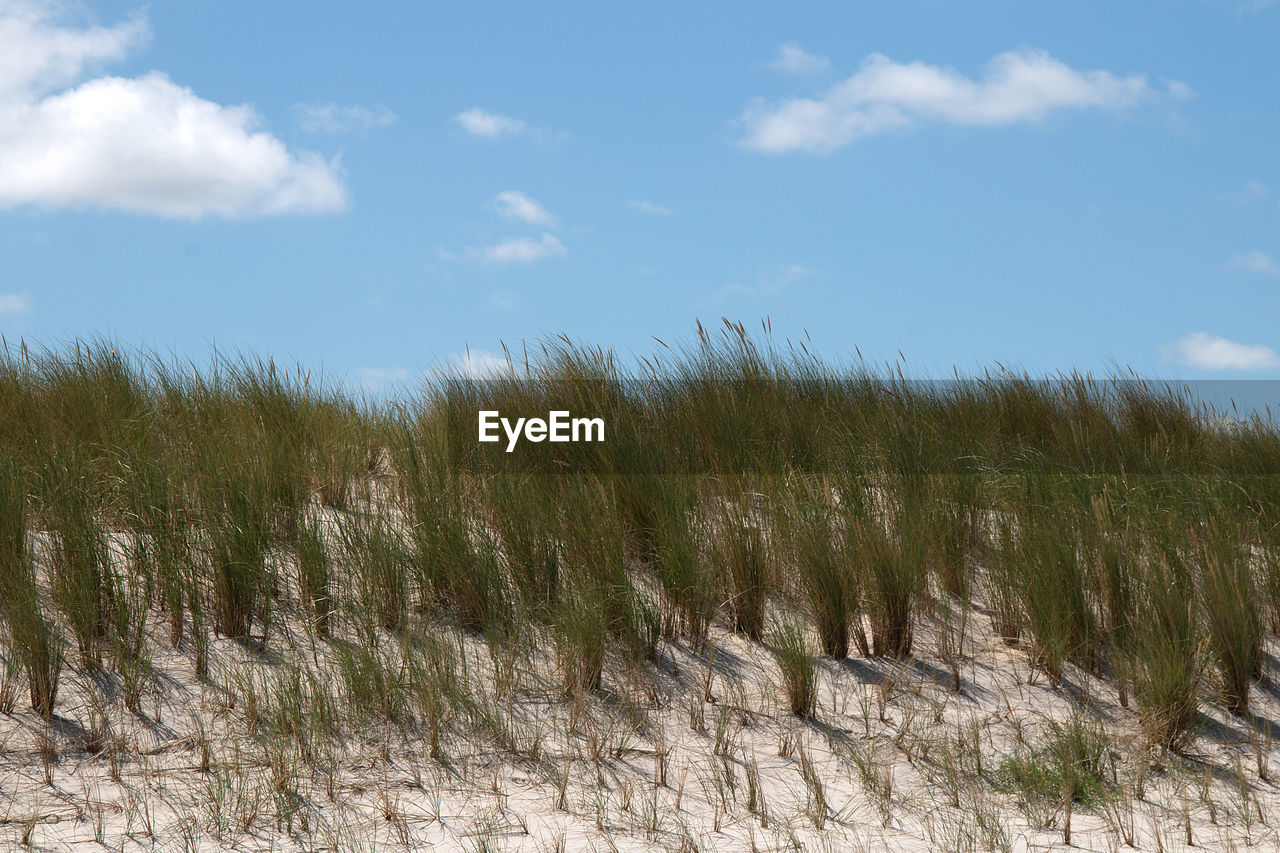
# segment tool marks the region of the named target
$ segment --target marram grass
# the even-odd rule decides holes
[[[422,731],[430,761],[450,765],[449,732],[474,730],[539,764],[553,743],[578,731],[593,702],[615,709],[623,730],[588,740],[595,756],[629,755],[628,738],[663,739],[644,706],[618,698],[644,679],[687,677],[673,662],[680,653],[707,661],[687,702],[689,727],[715,736],[717,756],[732,755],[734,732],[754,714],[712,638],[731,635],[773,660],[780,706],[818,728],[826,706],[848,708],[851,698],[822,692],[828,667],[921,666],[936,654],[947,662],[956,692],[965,690],[966,623],[984,617],[1031,674],[1063,692],[1086,680],[1116,695],[1149,746],[1179,751],[1200,737],[1206,707],[1245,718],[1270,665],[1263,649],[1280,625],[1280,433],[1261,416],[1226,424],[1185,395],[1130,377],[1102,380],[1072,374],[1043,380],[1008,373],[938,384],[820,361],[802,345],[779,345],[731,323],[628,365],[612,353],[558,338],[513,360],[510,371],[480,382],[440,374],[395,403],[357,397],[312,375],[250,358],[219,358],[203,369],[97,342],[48,351],[7,350],[0,362],[0,650],[41,718],[79,714],[58,689],[72,679],[112,686],[134,714],[164,685],[155,672],[162,655],[184,655],[202,679],[220,678],[210,651],[226,638],[247,651],[240,711],[281,743],[276,772],[301,762],[332,781],[339,768],[324,746],[337,729]],[[1038,757],[1058,768],[1040,780],[1033,765],[1007,774],[1023,786],[1059,785],[1068,805],[1113,771],[1093,732],[1072,721]],[[479,409],[530,418],[559,410],[604,419],[604,442],[479,444],[476,432]],[[302,625],[316,669],[263,670],[294,619]],[[521,709],[533,677],[573,711],[562,730]],[[486,697],[469,693],[468,641],[489,649]],[[858,755],[880,803],[893,803],[893,782],[868,751]],[[978,746],[944,743],[953,769],[961,752],[980,769]],[[868,692],[890,702],[891,686],[868,683]],[[735,785],[731,762],[717,771],[720,785]],[[757,790],[751,812],[767,819]]]

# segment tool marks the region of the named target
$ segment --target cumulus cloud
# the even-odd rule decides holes
[[[806,51],[796,43],[790,41],[780,46],[777,57],[770,63],[770,67],[783,72],[794,74],[805,74],[821,72],[830,67],[830,60],[826,57],[812,54]]]
[[[227,217],[341,210],[347,204],[340,163],[309,152],[291,152],[278,138],[260,129],[260,119],[249,106],[225,106],[204,99],[155,70],[138,78],[103,76],[80,82],[95,65],[124,58],[148,36],[145,21],[138,19],[112,27],[76,28],[64,25],[54,14],[61,6],[0,0],[0,130],[0,208],[24,204],[60,207],[96,207],[181,218],[196,218],[213,214]]]
[[[555,224],[555,218],[546,208],[533,198],[522,192],[511,190],[499,193],[491,204],[492,208],[504,218],[515,220],[538,226],[551,226]]]
[[[131,51],[146,43],[151,34],[144,18],[138,17],[114,27],[66,28],[57,25],[53,17],[55,3],[20,0],[0,0],[0,42],[5,48],[0,54],[0,93],[7,99],[32,99],[80,79],[89,68],[125,58]]]
[[[29,292],[19,293],[0,293],[0,315],[24,315],[30,313],[33,306],[33,300]]]
[[[1245,272],[1275,276],[1280,276],[1280,268],[1272,257],[1260,251],[1254,250],[1246,252],[1236,252],[1229,263],[1230,268]]]
[[[980,79],[974,80],[952,69],[919,62],[899,63],[877,53],[866,58],[857,72],[816,98],[795,98],[772,104],[757,100],[748,106],[739,120],[747,132],[740,144],[749,149],[767,153],[795,151],[830,152],[858,139],[930,121],[967,125],[996,125],[1037,121],[1060,109],[1123,108],[1163,96],[1182,98],[1190,95],[1190,88],[1173,80],[1162,89],[1149,84],[1143,75],[1118,76],[1106,71],[1077,71],[1041,50],[1022,49],[999,54],[988,62]]]
[[[1231,371],[1250,371],[1280,368],[1280,357],[1272,348],[1262,345],[1251,345],[1239,343],[1203,332],[1195,332],[1164,348],[1163,355],[1185,365],[1206,370]]]
[[[675,215],[676,211],[647,200],[628,200],[624,203],[626,207],[648,215],[665,216]]]
[[[485,260],[496,263],[531,263],[545,258],[566,256],[567,251],[558,238],[551,234],[545,232],[540,239],[524,238],[513,238],[484,248],[481,253]]]
[[[518,135],[527,131],[528,127],[525,122],[502,114],[488,112],[478,107],[459,113],[454,120],[469,134],[482,137],[493,138],[510,135]]]
[[[390,126],[398,120],[398,116],[382,104],[372,108],[361,105],[342,106],[332,103],[322,104],[296,104],[294,110],[299,126],[305,131],[313,133],[326,133],[367,132],[373,129]]]

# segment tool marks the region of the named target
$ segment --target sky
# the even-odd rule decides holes
[[[976,373],[999,365],[1040,374],[1124,369],[1159,378],[1280,378],[1280,144],[1280,1],[1254,0],[881,2],[515,3],[309,2],[0,0],[0,333],[42,347],[95,337],[198,360],[217,348],[295,362],[368,391],[397,387],[444,368],[483,373],[499,353],[560,335],[613,348],[628,361],[727,317],[757,329],[767,316],[776,340],[799,339],[831,361],[900,362],[917,377]]]

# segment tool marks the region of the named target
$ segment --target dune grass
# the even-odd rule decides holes
[[[32,708],[46,719],[60,711],[58,686],[68,671],[113,670],[135,710],[149,681],[148,617],[205,678],[211,637],[233,638],[263,653],[291,611],[303,612],[315,655],[333,661],[334,682],[273,682],[278,727],[299,731],[305,721],[281,703],[345,702],[344,715],[424,727],[433,760],[448,761],[441,731],[467,719],[511,743],[540,741],[463,698],[466,658],[452,650],[451,631],[487,644],[509,710],[540,660],[551,659],[560,694],[579,704],[605,694],[684,645],[705,653],[710,626],[720,623],[773,655],[790,712],[814,716],[821,659],[876,658],[907,660],[922,654],[918,630],[982,599],[998,633],[1056,686],[1074,669],[1098,677],[1134,709],[1149,743],[1180,749],[1192,743],[1206,702],[1246,715],[1267,636],[1280,630],[1280,433],[1260,416],[1227,426],[1186,396],[1132,377],[1098,380],[1073,374],[1040,381],[1014,374],[930,384],[859,366],[828,367],[801,344],[779,346],[729,323],[625,367],[610,352],[556,338],[486,381],[439,375],[396,404],[360,399],[303,372],[244,357],[220,357],[203,369],[98,342],[49,351],[6,350],[0,363],[0,549],[0,595],[8,657],[26,673]],[[557,409],[605,419],[604,443],[483,445],[475,440],[480,408],[528,418]],[[1048,752],[1054,771],[1008,767],[1018,786],[1062,785],[1075,798],[1100,775],[1097,758]],[[1061,749],[1095,749],[1080,727],[1058,732]],[[706,700],[698,699],[689,716],[705,724]]]

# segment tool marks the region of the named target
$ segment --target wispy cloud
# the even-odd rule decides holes
[[[777,56],[770,64],[773,69],[787,73],[796,74],[808,74],[820,72],[826,70],[830,67],[830,60],[826,57],[809,53],[798,44],[794,42],[789,42],[780,46]]]
[[[564,142],[571,138],[572,134],[566,131],[549,129],[531,124],[521,119],[498,113],[492,112],[476,107],[457,114],[453,121],[468,135],[484,139],[497,139],[507,137],[524,137],[538,143],[557,144]]]
[[[1217,198],[1218,202],[1233,204],[1243,204],[1265,198],[1269,193],[1268,188],[1258,180],[1250,180],[1243,188],[1220,193]]]
[[[525,264],[548,258],[565,256],[568,252],[558,238],[551,234],[545,232],[540,239],[524,238],[514,238],[483,248],[480,255],[487,261],[500,264],[508,264],[512,263]]]
[[[663,216],[668,216],[675,215],[677,211],[647,200],[633,200],[635,199],[624,202],[626,207],[648,215]]]
[[[511,363],[504,357],[485,350],[468,350],[464,353],[450,355],[446,360],[444,367],[435,372],[476,380],[497,378],[510,375],[514,372]]]
[[[790,288],[800,281],[814,275],[818,271],[801,264],[792,264],[778,267],[771,267],[760,271],[750,283],[732,282],[721,288],[716,294],[716,300],[723,300],[736,296],[752,298],[762,298],[775,296]]]
[[[929,122],[990,126],[1039,121],[1053,112],[1073,108],[1124,108],[1161,97],[1181,99],[1192,95],[1190,88],[1176,81],[1167,82],[1162,89],[1149,84],[1143,75],[1118,76],[1105,70],[1077,71],[1041,50],[1022,49],[999,54],[986,64],[982,78],[973,80],[955,70],[921,62],[899,63],[877,53],[867,57],[858,71],[817,98],[794,98],[771,104],[757,99],[746,108],[739,121],[747,132],[740,142],[745,148],[766,153],[797,151],[829,152],[866,137]]]
[[[0,315],[24,315],[29,314],[33,307],[34,301],[29,291],[19,293],[0,293]]]
[[[338,211],[347,205],[340,161],[304,151],[292,152],[279,139],[260,128],[261,121],[249,106],[226,106],[204,99],[155,70],[137,78],[106,76],[84,80],[89,69],[126,58],[149,39],[149,28],[141,15],[113,27],[78,27],[65,23],[63,12],[76,8],[71,4],[6,0],[0,3],[0,172],[0,208],[18,205],[103,208],[189,219],[210,215],[229,217]]]
[[[487,246],[470,246],[460,253],[442,248],[438,250],[438,256],[443,260],[458,262],[479,261],[502,265],[511,264],[529,264],[543,259],[566,256],[568,251],[556,235],[544,230],[540,237],[512,237]],[[555,226],[556,219],[546,208],[533,198],[519,191],[510,190],[498,194],[486,207],[504,218],[546,228]]]
[[[524,121],[501,114],[489,112],[477,107],[455,115],[455,121],[470,135],[489,138],[524,134],[529,128]]]
[[[1222,371],[1252,371],[1280,368],[1280,356],[1268,346],[1243,344],[1203,332],[1195,332],[1161,349],[1165,357],[1198,369]]]
[[[1237,13],[1243,15],[1260,13],[1269,9],[1276,4],[1276,0],[1238,0],[1235,5]]]
[[[1236,252],[1227,266],[1232,269],[1244,272],[1274,276],[1280,276],[1280,267],[1272,257],[1260,251],[1253,250],[1246,252]]]
[[[398,120],[398,116],[382,104],[372,108],[359,105],[344,106],[332,103],[323,104],[296,104],[294,110],[299,126],[305,131],[313,133],[339,133],[356,132],[365,133],[373,129],[390,126]]]
[[[510,190],[499,193],[491,204],[492,209],[505,218],[524,222],[533,225],[547,227],[555,225],[555,218],[541,203],[521,191]]]

